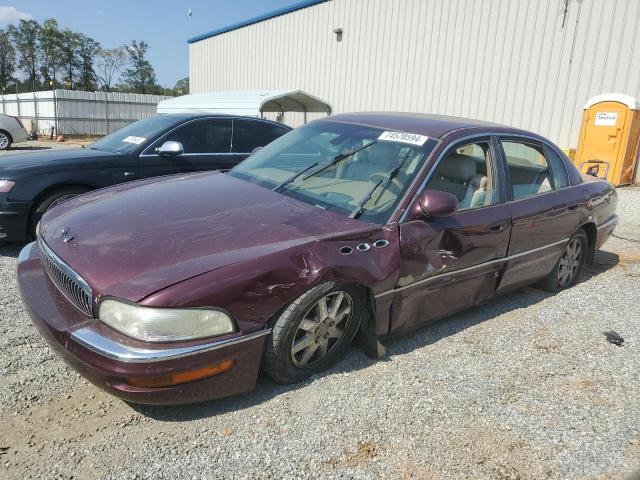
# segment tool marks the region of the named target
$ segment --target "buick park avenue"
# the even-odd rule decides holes
[[[41,220],[36,240],[21,251],[17,273],[24,303],[40,332],[71,365],[99,387],[131,402],[154,404],[192,403],[252,390],[260,368],[279,383],[294,383],[327,369],[343,355],[358,334],[371,349],[380,349],[385,337],[401,334],[534,282],[551,292],[567,288],[577,281],[582,269],[616,226],[616,191],[609,183],[580,173],[554,144],[535,134],[504,126],[451,117],[392,113],[339,114],[309,123],[277,139],[225,174],[209,172],[168,176],[156,181],[140,180],[79,196],[50,209]]]

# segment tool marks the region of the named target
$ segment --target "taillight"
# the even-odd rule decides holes
[[[13,116],[15,117],[11,117],[14,118],[23,129],[25,128],[23,123],[20,118]]]

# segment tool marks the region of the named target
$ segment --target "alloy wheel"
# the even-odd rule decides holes
[[[580,269],[584,249],[582,240],[579,238],[573,238],[568,243],[560,259],[558,271],[558,284],[563,287],[571,283],[576,277]]]
[[[300,368],[311,367],[324,359],[332,353],[340,343],[353,317],[353,301],[350,295],[344,291],[334,291],[324,296],[313,306],[309,309],[298,326],[291,345],[291,357],[294,365]]]
[[[5,133],[1,133],[0,131],[0,150],[2,150],[8,147],[9,143],[9,138]]]

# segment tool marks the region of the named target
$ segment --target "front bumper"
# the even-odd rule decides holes
[[[0,241],[22,241],[28,239],[27,225],[32,206],[30,202],[4,202],[0,201]]]
[[[49,280],[41,264],[38,249],[34,242],[24,248],[20,255],[18,263],[18,279],[23,302],[35,325],[48,342],[67,362],[96,386],[127,401],[146,404],[189,404],[245,392],[254,388],[261,360],[267,330],[225,337],[221,339],[167,344],[150,344],[126,337],[95,319],[86,316],[69,302]],[[225,360],[233,360],[232,369],[215,376],[169,387],[151,388],[134,386],[126,382],[128,378],[151,379],[186,372],[212,365]]]

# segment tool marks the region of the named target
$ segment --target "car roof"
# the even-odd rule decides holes
[[[481,120],[453,116],[417,113],[389,112],[359,112],[353,113],[339,114],[324,118],[318,121],[334,121],[375,127],[429,136],[433,138],[441,138],[450,133],[465,130],[475,130],[482,129],[505,132],[523,133],[533,135],[529,132],[495,123]]]

